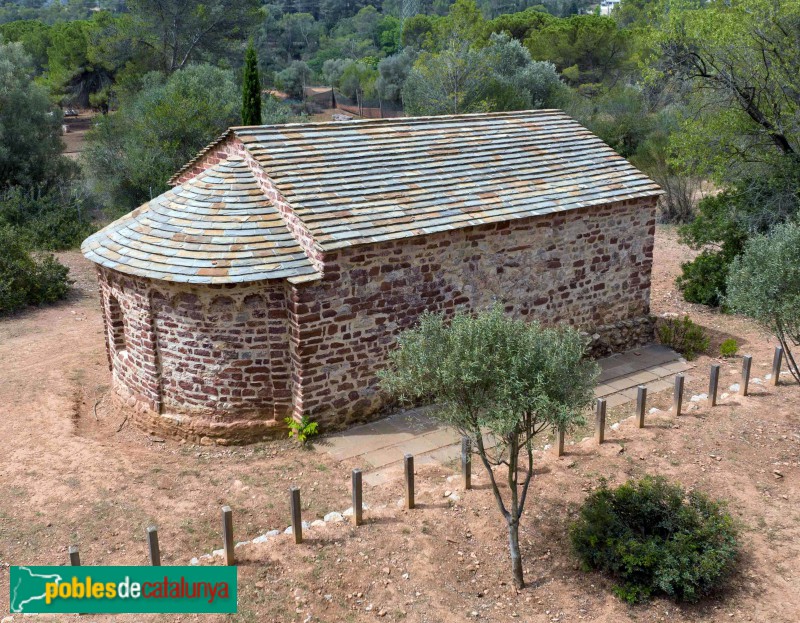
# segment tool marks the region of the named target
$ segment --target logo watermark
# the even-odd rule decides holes
[[[237,567],[179,567],[109,566],[79,567],[45,566],[12,566],[10,573],[10,613],[235,613],[237,602]]]

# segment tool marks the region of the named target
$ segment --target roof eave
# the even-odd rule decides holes
[[[446,225],[430,228],[423,232],[400,231],[367,238],[354,238],[331,242],[317,243],[323,253],[330,253],[353,247],[357,247],[376,244],[381,244],[406,238],[417,238],[449,231],[492,224],[496,224],[546,216],[557,213],[570,212],[575,210],[593,208],[606,205],[612,205],[632,200],[650,198],[656,199],[666,193],[659,187],[644,191],[631,193],[607,200],[598,200],[587,202],[583,205],[568,207],[545,208],[536,213],[514,217],[499,216],[477,219],[473,223],[456,226]]]

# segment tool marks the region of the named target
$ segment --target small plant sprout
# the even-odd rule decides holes
[[[317,422],[313,422],[309,417],[304,415],[299,421],[291,417],[286,417],[284,421],[287,425],[289,429],[288,434],[289,438],[296,438],[302,445],[306,445],[310,438],[316,436],[319,432],[319,427]]]
[[[723,358],[728,358],[733,357],[738,353],[739,347],[738,343],[735,339],[731,338],[723,341],[720,346],[720,353]]]

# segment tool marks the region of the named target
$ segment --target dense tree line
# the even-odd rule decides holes
[[[703,252],[685,267],[679,284],[688,300],[719,306],[724,300],[728,266],[744,250],[747,240],[797,216],[800,191],[799,143],[800,9],[794,0],[626,0],[608,17],[597,14],[586,0],[314,0],[120,0],[48,2],[41,0],[0,2],[0,35],[4,45],[4,109],[0,139],[0,169],[5,199],[0,214],[26,230],[37,244],[53,248],[74,243],[86,228],[72,228],[46,242],[43,232],[54,231],[55,213],[63,209],[63,222],[85,223],[87,214],[115,214],[133,207],[162,191],[171,172],[229,125],[260,119],[264,124],[296,120],[316,111],[306,97],[308,86],[324,86],[360,105],[404,109],[407,114],[444,114],[551,107],[563,108],[660,183],[667,192],[662,202],[662,219],[682,223],[682,238]],[[101,111],[80,168],[60,157],[60,108],[79,106]],[[291,100],[282,104],[266,91],[283,91]]]

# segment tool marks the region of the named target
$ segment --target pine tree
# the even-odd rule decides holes
[[[251,42],[246,50],[243,76],[242,97],[242,111],[241,113],[243,125],[262,125],[261,110],[261,88],[258,70],[256,51]]]

